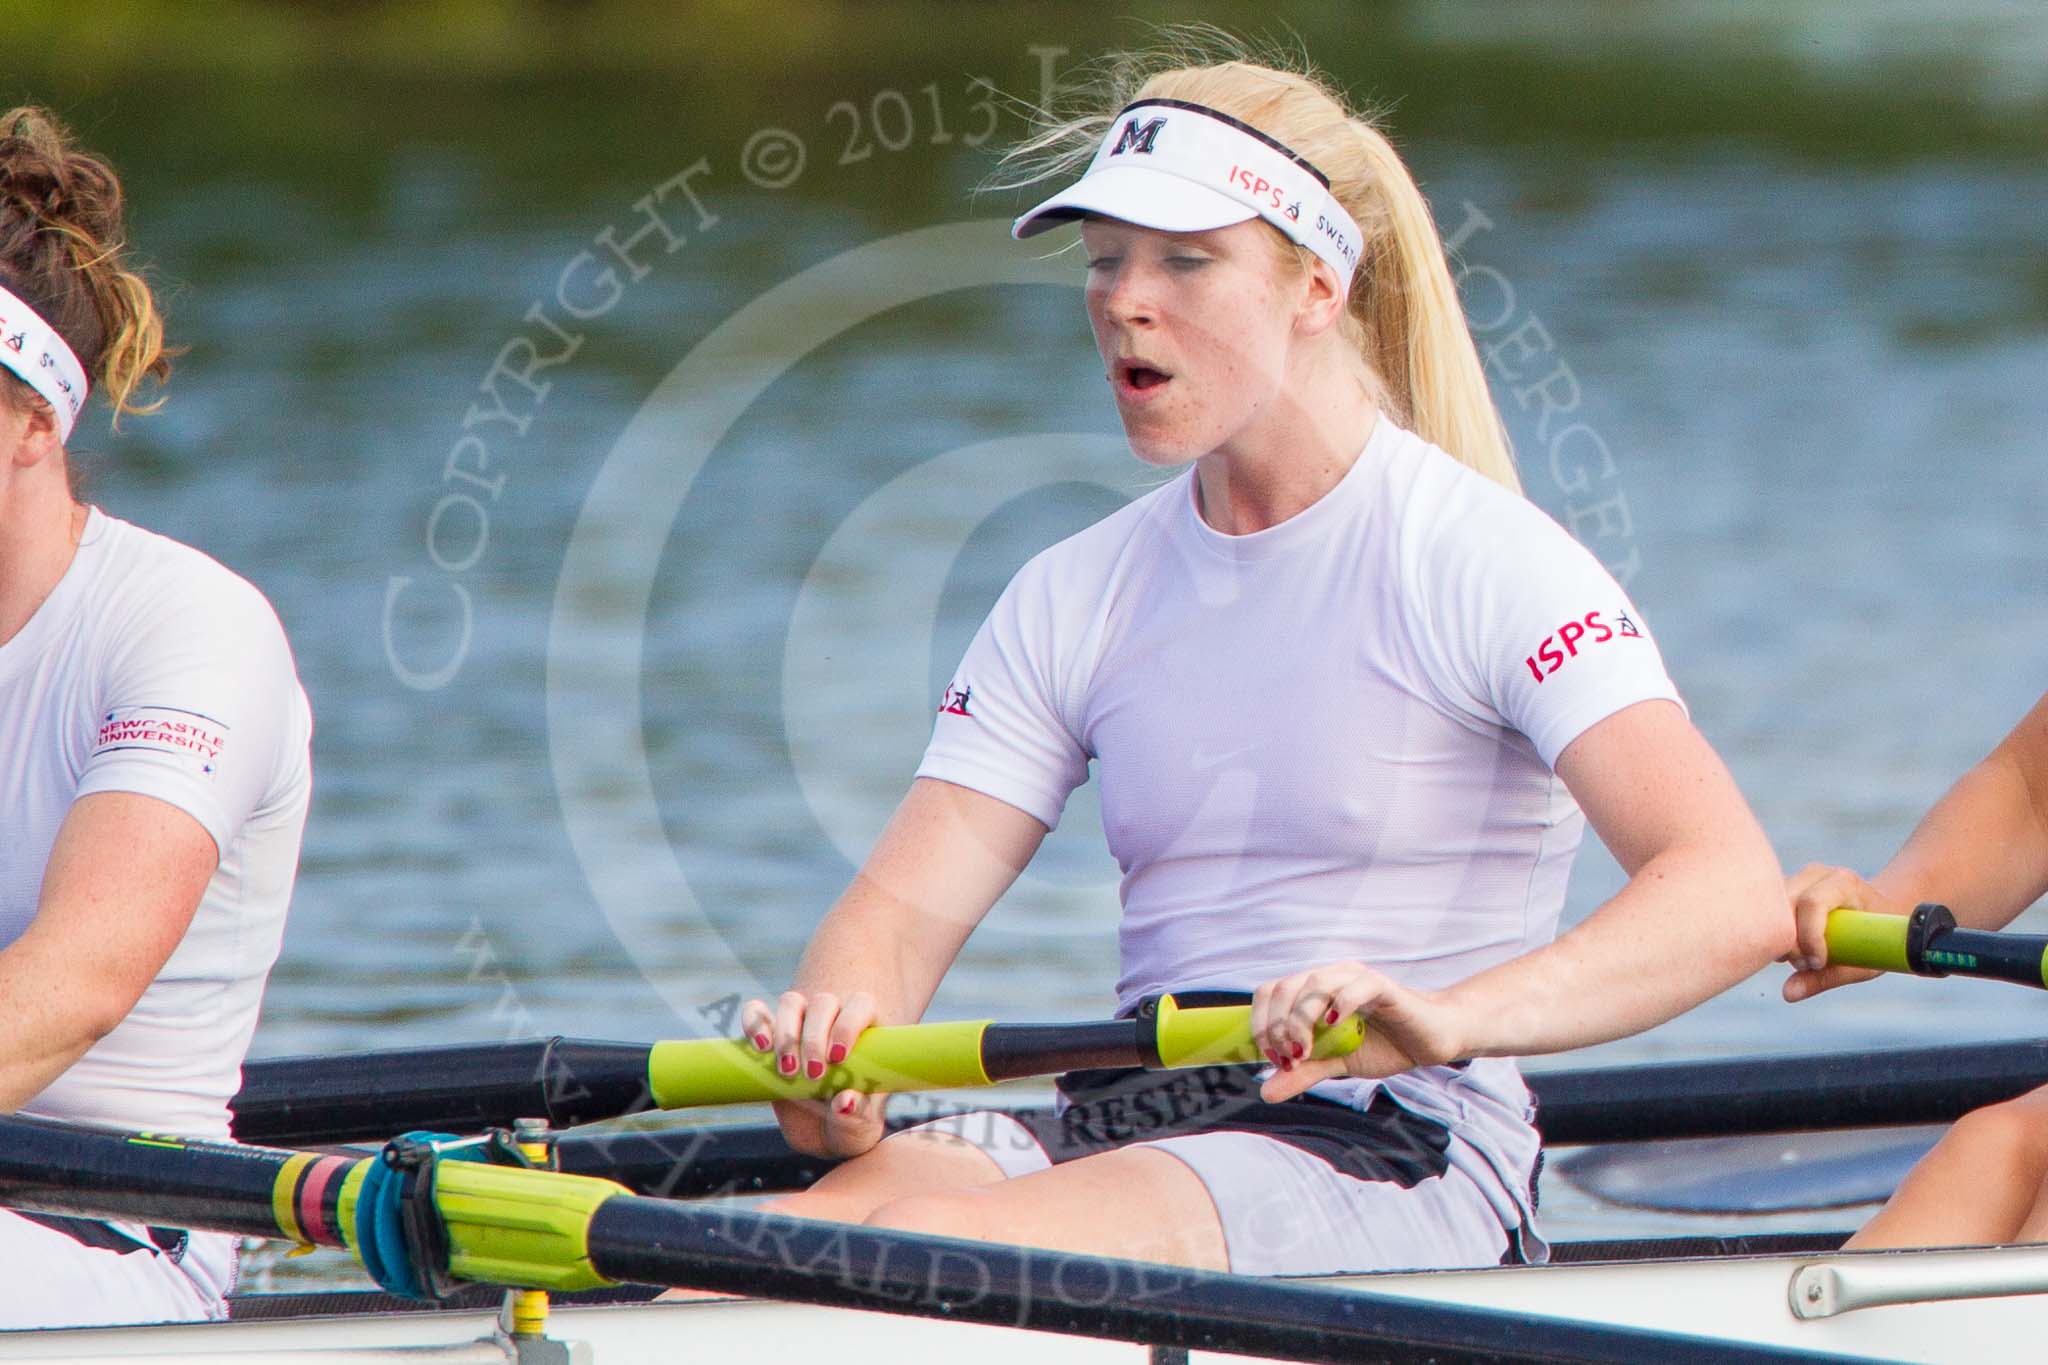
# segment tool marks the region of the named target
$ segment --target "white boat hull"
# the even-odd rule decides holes
[[[2010,1273],[2041,1251],[2020,1249],[1865,1254],[1861,1257],[1766,1256],[1587,1264],[1351,1277],[1323,1282],[1409,1299],[1508,1311],[1521,1315],[1690,1334],[1714,1340],[1910,1362],[1982,1362],[2023,1356],[2048,1336],[2048,1296],[2022,1294],[1872,1307],[1817,1320],[1802,1320],[1792,1313],[1788,1290],[1798,1269],[1819,1260],[1851,1264],[1881,1256],[1887,1264],[1925,1270],[1932,1284]],[[1145,1346],[879,1313],[727,1297],[658,1304],[557,1307],[549,1335],[585,1347],[592,1365],[651,1365],[655,1362],[756,1358],[765,1351],[849,1363],[971,1359],[978,1365],[1047,1361],[1140,1363],[1149,1357]],[[442,1312],[0,1334],[0,1358],[122,1362],[216,1360],[238,1365],[292,1361],[339,1365],[431,1361],[444,1365],[482,1365],[514,1358],[492,1337],[497,1319],[488,1312]],[[1195,1351],[1192,1362],[1243,1358]]]

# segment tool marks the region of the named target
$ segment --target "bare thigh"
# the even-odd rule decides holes
[[[2048,1180],[2048,1086],[2010,1100],[1965,1114],[1907,1176],[1886,1206],[1846,1244],[1851,1249],[1938,1245],[1971,1245],[2035,1239],[2048,1233],[2048,1208],[2041,1207],[2044,1180]]]
[[[928,1129],[916,1129],[891,1135],[871,1150],[834,1168],[807,1190],[765,1203],[760,1211],[845,1222],[862,1222],[883,1205],[915,1194],[980,1187],[1003,1179],[996,1161],[972,1143],[952,1134]]]
[[[1201,1180],[1187,1164],[1163,1149],[1135,1146],[1085,1157],[1015,1178],[991,1180],[942,1191],[907,1192],[875,1208],[865,1221],[873,1226],[1098,1255],[1126,1257],[1223,1271],[1228,1265],[1227,1245],[1218,1212]]]

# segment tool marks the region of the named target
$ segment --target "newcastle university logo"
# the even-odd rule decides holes
[[[1117,141],[1110,152],[1112,156],[1131,152],[1143,154],[1153,154],[1158,136],[1166,121],[1164,115],[1151,119],[1141,124],[1134,118],[1124,125]]]

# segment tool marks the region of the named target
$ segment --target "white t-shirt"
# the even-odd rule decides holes
[[[158,798],[193,816],[214,840],[220,860],[181,944],[126,1018],[22,1110],[47,1117],[218,1138],[228,1135],[228,1108],[257,1019],[263,987],[279,950],[310,793],[310,713],[283,630],[262,594],[207,555],[92,509],[75,560],[23,630],[0,646],[0,822],[0,949],[17,940],[35,917],[43,874],[59,827],[75,799],[116,790]],[[125,857],[118,845],[101,856]]]
[[[1382,417],[1348,474],[1317,503],[1272,528],[1239,537],[1218,533],[1197,514],[1192,470],[1036,557],[1015,576],[975,638],[944,700],[919,774],[983,791],[1053,825],[1094,762],[1108,846],[1122,868],[1119,1002],[1174,989],[1241,989],[1322,963],[1356,958],[1416,988],[1441,988],[1552,940],[1584,817],[1553,769],[1560,752],[1595,723],[1642,699],[1679,699],[1636,609],[1597,560],[1537,507]],[[1386,1083],[1400,1100],[1449,1120],[1472,1110],[1457,1097],[1475,1087],[1493,1097],[1501,1131],[1479,1142],[1512,1189],[1535,1155],[1525,1090],[1510,1063],[1489,1059],[1465,1068],[1431,1068]],[[1372,1086],[1338,1084],[1317,1090],[1365,1104]]]

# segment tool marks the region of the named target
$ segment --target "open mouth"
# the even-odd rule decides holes
[[[1163,387],[1172,377],[1168,372],[1146,363],[1128,360],[1118,362],[1115,373],[1118,388],[1126,393],[1139,394],[1150,394]]]

